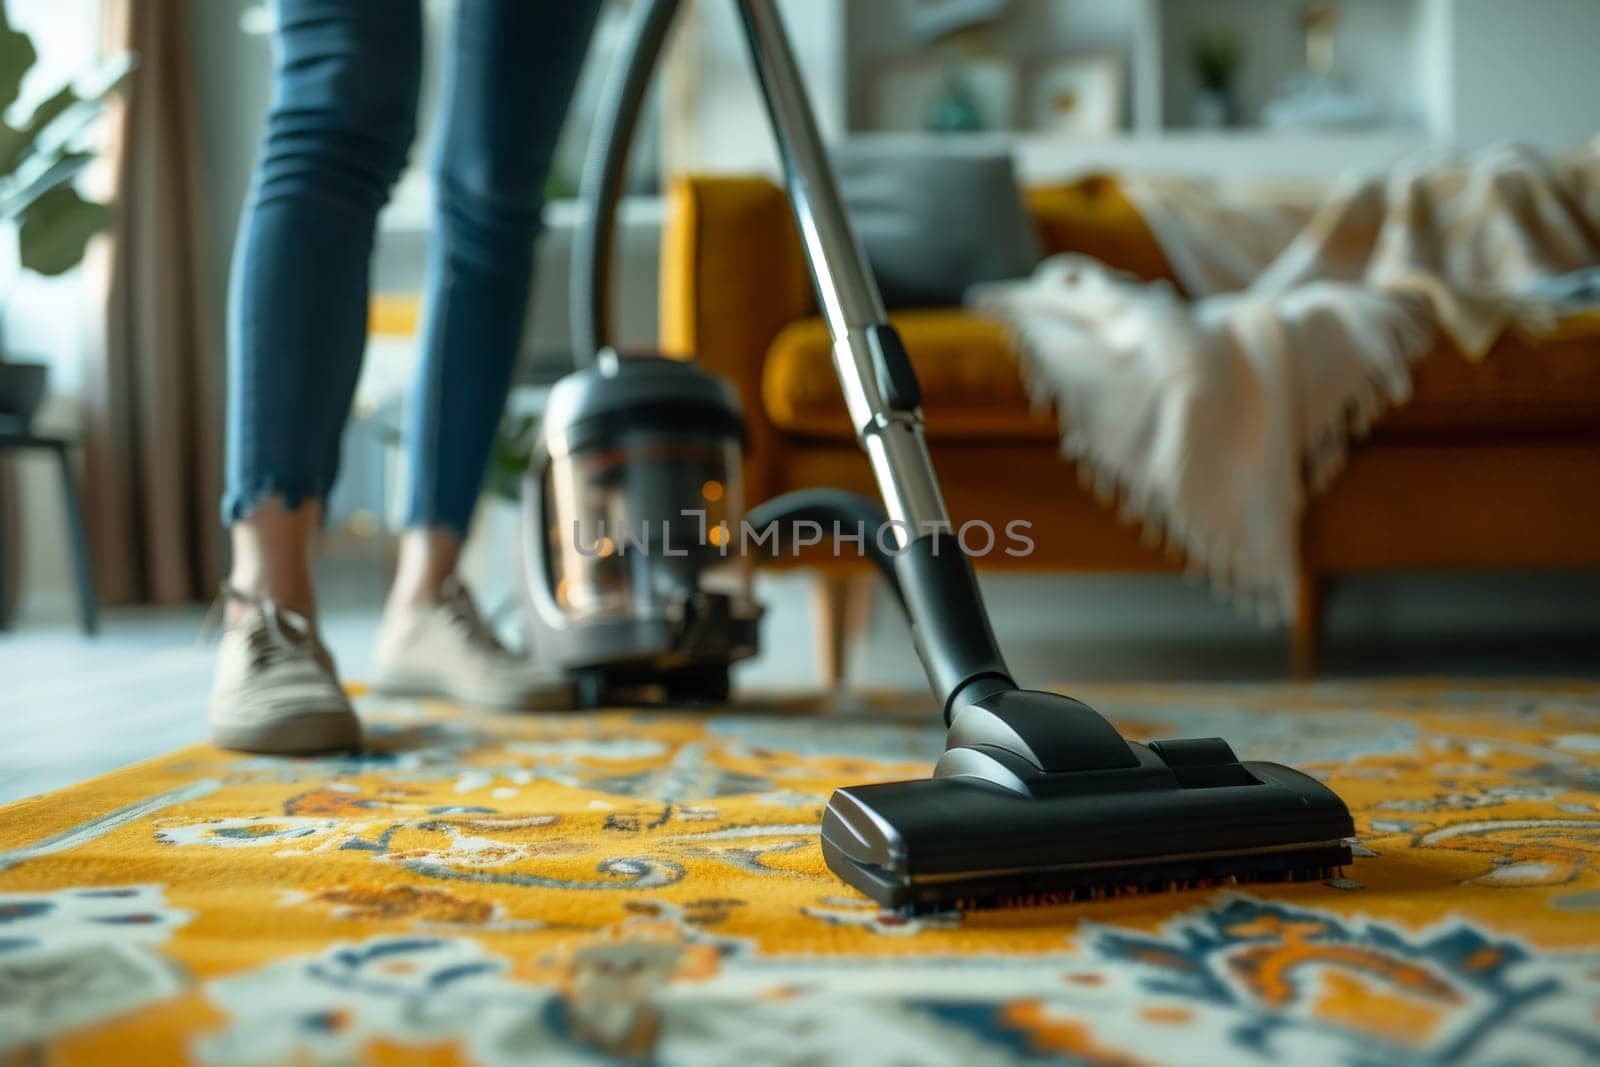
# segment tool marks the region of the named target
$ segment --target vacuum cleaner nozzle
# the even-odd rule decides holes
[[[913,913],[1071,901],[1137,892],[1254,881],[1313,880],[1328,877],[1351,858],[1352,819],[1335,793],[1308,776],[1277,764],[1239,761],[1225,741],[1215,738],[1129,743],[1087,705],[1057,694],[1007,689],[960,708],[953,717],[946,751],[930,779],[842,788],[833,794],[823,818],[822,841],[825,859],[836,874],[887,907]]]
[[[838,875],[883,904],[911,911],[1047,902],[1216,881],[1315,878],[1350,860],[1351,815],[1335,794],[1306,775],[1268,763],[1241,763],[1220,738],[1131,744],[1093,710],[1069,697],[1017,689],[997,645],[970,565],[961,550],[927,449],[916,373],[853,234],[776,0],[741,0],[737,6],[783,163],[790,202],[832,342],[846,407],[896,530],[905,536],[889,564],[917,649],[950,725],[946,750],[930,780],[840,788],[829,801],[822,828],[824,857]],[[542,474],[528,479],[529,550],[535,606],[548,621],[541,646],[572,667],[658,671],[679,665],[685,644],[641,625],[674,621],[682,612],[646,610],[643,618],[611,619],[604,610],[575,621],[559,602],[560,581],[589,605],[627,603],[636,590],[656,590],[671,574],[618,550],[554,567],[561,531],[583,512],[650,512],[674,501],[673,483],[695,490],[708,475],[696,468],[660,475],[661,457],[675,455],[683,439],[722,424],[720,494],[732,498],[739,463],[736,404],[693,374],[658,364],[607,368],[602,359],[597,380],[555,387],[545,419],[542,466],[559,456],[571,462],[552,474],[572,490],[552,499],[578,504],[557,518],[555,544],[547,544]],[[609,237],[625,177],[623,149],[646,94],[648,75],[681,0],[641,0],[597,124],[596,163],[585,174],[586,221],[574,254],[579,350],[598,352],[605,338]],[[766,507],[806,515],[840,504],[802,495]],[[754,639],[712,644],[722,687],[733,648],[754,650]],[[643,434],[653,438],[625,455],[625,446]],[[638,563],[638,575],[612,573]],[[837,517],[860,515],[852,504]]]

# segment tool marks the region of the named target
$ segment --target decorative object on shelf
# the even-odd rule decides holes
[[[119,85],[133,66],[133,56],[124,54],[107,61],[94,73],[47,96],[18,127],[0,120],[0,225],[7,231],[8,271],[0,283],[0,323],[21,269],[47,276],[60,275],[80,263],[89,239],[109,223],[110,208],[82,198],[73,181],[94,156],[86,135],[106,96]],[[7,362],[0,344],[0,418],[25,432],[45,392],[47,370],[43,365]],[[15,105],[25,76],[38,58],[29,36],[12,28],[0,3],[0,114]]]
[[[1029,67],[1026,115],[1028,127],[1046,133],[1085,138],[1105,138],[1113,135],[1120,125],[1123,106],[1123,66],[1121,58],[1115,52],[1096,51],[1075,53],[1037,62]]]
[[[1245,51],[1244,41],[1236,31],[1228,28],[1215,27],[1196,32],[1190,40],[1190,53],[1199,87],[1194,100],[1192,120],[1195,126],[1202,129],[1221,129],[1235,124],[1234,82]]]
[[[923,120],[924,127],[928,132],[941,133],[979,132],[987,127],[980,99],[965,71],[959,66],[952,66],[939,92],[929,104]]]
[[[939,55],[890,61],[877,72],[873,85],[871,115],[873,129],[900,132],[975,132],[1015,128],[1017,104],[1017,77],[1014,65],[996,57],[965,56],[956,61]]]
[[[1336,4],[1327,0],[1319,0],[1307,6],[1302,17],[1302,27],[1305,37],[1305,53],[1307,70],[1319,77],[1331,79],[1334,69],[1334,40],[1338,13]]]
[[[1014,65],[984,47],[982,32],[1005,18],[1011,0],[900,0],[899,6],[907,37],[921,49],[914,55],[887,61],[878,73],[872,97],[872,117],[875,128],[902,132],[961,133],[1013,129],[1016,122],[1017,79]]]
[[[1358,128],[1376,125],[1381,117],[1374,102],[1363,93],[1342,87],[1337,76],[1335,57],[1335,33],[1338,16],[1338,4],[1318,1],[1307,6],[1301,20],[1305,38],[1306,70],[1290,77],[1263,109],[1262,118],[1265,125],[1274,129],[1321,129]]]

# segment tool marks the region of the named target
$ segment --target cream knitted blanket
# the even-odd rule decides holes
[[[1535,332],[1553,323],[1559,309],[1530,295],[1540,283],[1600,263],[1600,145],[1600,139],[1567,157],[1552,161],[1526,149],[1501,147],[1462,160],[1411,160],[1379,178],[1341,180],[1323,188],[1150,177],[1124,179],[1124,185],[1161,245],[1188,298],[1164,283],[1144,284],[1081,255],[1052,256],[1027,280],[978,286],[968,303],[1009,323],[1035,398],[1058,409],[1063,451],[1074,459],[1085,481],[1236,601],[1270,621],[1295,611],[1299,519],[1307,500],[1340,469],[1350,434],[1361,435],[1384,409],[1409,399],[1412,366],[1442,329],[1469,360],[1481,358],[1508,326]]]

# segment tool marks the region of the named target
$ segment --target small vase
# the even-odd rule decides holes
[[[938,94],[929,103],[924,119],[925,130],[935,133],[959,133],[980,132],[986,128],[980,100],[965,73],[958,68],[951,68]]]
[[[1232,124],[1232,105],[1230,96],[1226,91],[1215,89],[1200,89],[1193,100],[1192,121],[1195,128],[1211,130],[1223,129]]]

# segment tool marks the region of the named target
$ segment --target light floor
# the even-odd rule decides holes
[[[0,636],[0,802],[46,791],[200,739],[211,652],[200,640],[201,609],[112,611],[100,638],[80,637],[69,619],[22,619],[19,630]],[[1350,580],[1334,603],[1328,666],[1329,675],[1541,676],[1598,677],[1600,668],[1600,574]],[[1198,588],[1168,577],[1113,578],[1011,577],[984,580],[992,617],[1015,674],[1026,682],[1279,678],[1283,674],[1283,636],[1235,617]],[[762,657],[741,668],[737,681],[748,688],[814,688],[817,679],[808,576],[793,572],[763,577],[759,594],[768,607]],[[367,676],[381,585],[376,575],[345,574],[325,596],[324,630],[348,678]],[[866,637],[851,650],[852,683],[874,688],[920,689],[924,684],[904,622],[881,602]]]

